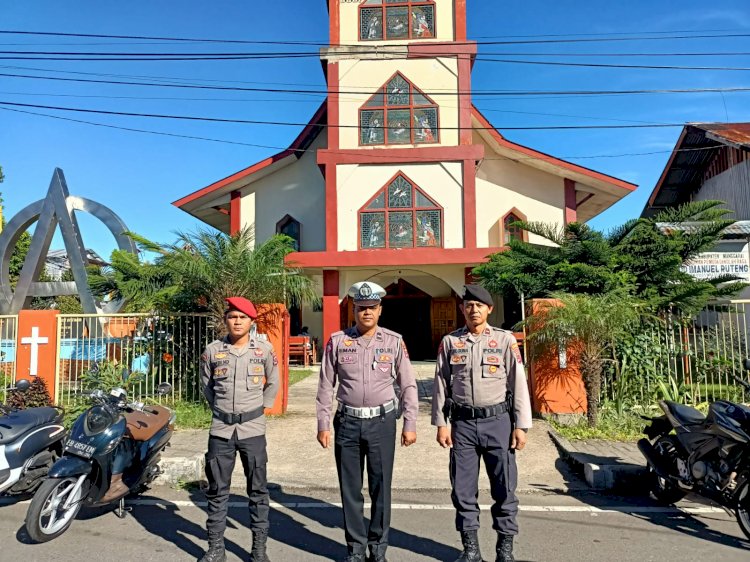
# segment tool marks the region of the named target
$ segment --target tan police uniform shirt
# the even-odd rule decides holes
[[[442,411],[446,400],[450,396],[456,404],[478,407],[494,406],[505,401],[508,388],[513,392],[516,428],[527,429],[532,426],[531,406],[524,367],[516,339],[511,332],[488,326],[480,335],[473,335],[465,327],[445,336],[439,346],[433,394],[432,424],[438,426],[448,426],[448,421]]]
[[[201,359],[201,381],[204,394],[211,409],[233,414],[249,412],[261,406],[269,409],[273,406],[279,387],[278,361],[272,345],[267,342],[251,337],[247,344],[240,348],[233,347],[227,339],[217,340],[208,345]],[[226,424],[213,416],[210,435],[230,439],[236,430],[238,440],[258,436],[265,434],[266,422],[264,415],[241,424]]]
[[[396,398],[393,382],[397,383],[401,390],[400,400],[403,407],[404,431],[415,432],[418,403],[416,379],[401,335],[380,326],[369,342],[358,333],[356,326],[333,334],[326,346],[321,367],[316,403],[318,431],[330,430],[333,405],[333,391],[337,384],[336,398],[343,404],[353,407],[373,407],[382,405]]]

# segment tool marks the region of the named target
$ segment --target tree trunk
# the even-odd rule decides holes
[[[602,361],[599,354],[593,354],[584,350],[581,355],[581,372],[587,399],[587,419],[590,427],[596,426],[598,419],[601,388]]]

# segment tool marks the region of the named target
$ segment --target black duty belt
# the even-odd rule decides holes
[[[503,403],[491,406],[483,407],[475,407],[466,405],[454,404],[451,410],[450,416],[452,421],[461,420],[466,420],[483,419],[493,417],[505,413],[509,411],[509,402],[505,401]]]
[[[242,424],[262,416],[264,412],[264,407],[261,406],[251,411],[235,414],[224,412],[220,410],[213,410],[213,416],[228,425]]]

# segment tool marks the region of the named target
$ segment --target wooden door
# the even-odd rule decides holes
[[[451,297],[446,298],[432,298],[431,321],[433,348],[437,349],[442,337],[457,329],[456,299]]]

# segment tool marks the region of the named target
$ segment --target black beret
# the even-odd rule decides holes
[[[476,301],[481,302],[489,306],[494,306],[494,303],[490,294],[488,291],[479,285],[474,284],[464,285],[464,290],[463,301]]]

